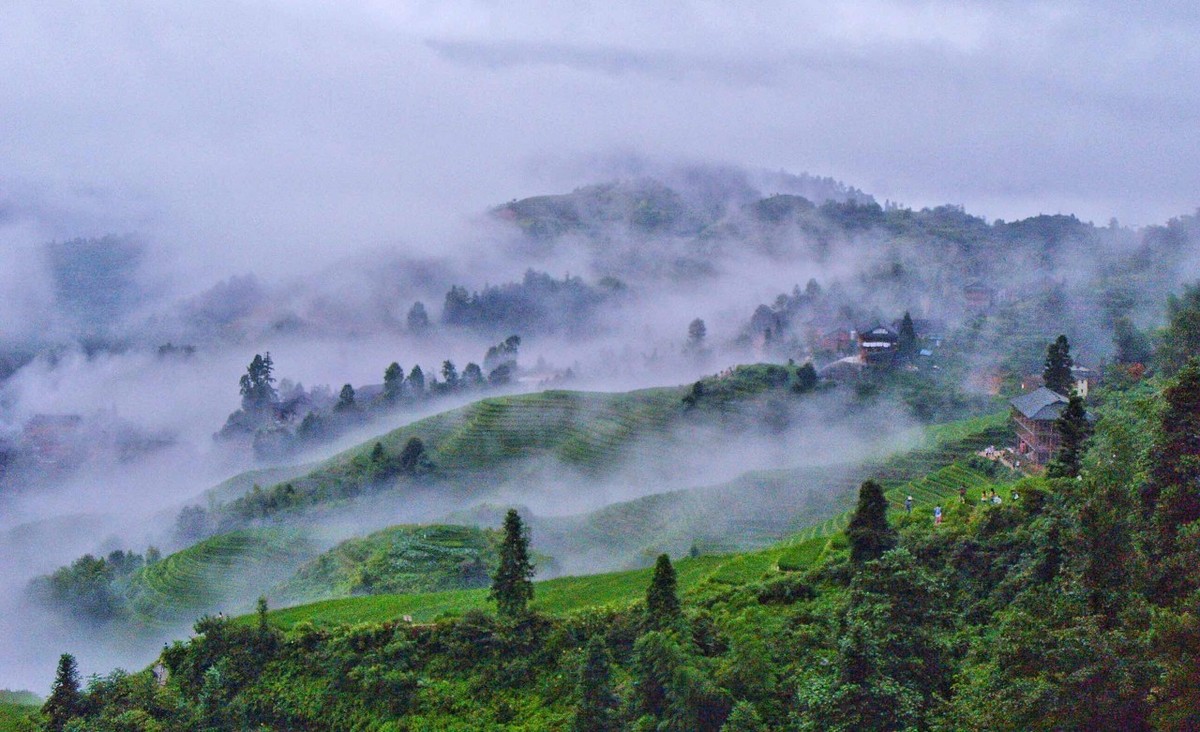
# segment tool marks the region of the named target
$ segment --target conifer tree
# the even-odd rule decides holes
[[[386,369],[384,373],[383,390],[383,396],[386,401],[391,402],[396,402],[402,393],[404,378],[404,373],[402,368],[397,362],[393,362]]]
[[[51,693],[42,708],[42,712],[46,719],[46,729],[52,732],[62,732],[69,721],[79,714],[81,705],[80,682],[76,661],[73,655],[64,652],[60,657]]]
[[[1061,444],[1052,461],[1047,467],[1047,476],[1054,478],[1076,478],[1080,473],[1084,446],[1091,433],[1091,426],[1088,421],[1082,398],[1072,393],[1065,408],[1056,422],[1055,428],[1061,437]]]
[[[335,410],[341,412],[352,411],[356,408],[355,391],[351,384],[347,383],[341,388],[338,401],[335,406]]]
[[[425,390],[425,378],[422,370],[419,365],[415,365],[408,376],[408,383],[414,396],[422,396]]]
[[[899,330],[897,345],[897,356],[903,361],[910,361],[917,356],[918,348],[918,343],[914,324],[910,314],[907,310],[904,314]]]
[[[584,664],[581,669],[578,684],[579,702],[572,725],[572,732],[609,732],[616,729],[613,717],[618,702],[612,688],[610,657],[604,643],[603,636],[597,633],[591,637],[586,647]]]
[[[529,602],[533,596],[533,585],[531,581],[535,571],[529,553],[529,538],[518,512],[514,509],[509,509],[504,520],[504,537],[500,549],[498,566],[493,578],[490,596],[497,604],[498,611],[502,617],[514,618],[523,615]]]
[[[1186,565],[1192,552],[1180,551],[1178,535],[1184,525],[1200,520],[1200,360],[1193,358],[1180,371],[1164,392],[1166,406],[1160,418],[1158,433],[1150,453],[1149,479],[1142,496],[1151,519],[1153,542],[1150,553],[1161,576],[1157,599],[1164,601],[1178,597],[1196,585],[1194,567]]]
[[[1069,342],[1065,335],[1061,335],[1048,347],[1043,372],[1043,379],[1045,387],[1063,396],[1070,396],[1073,391],[1074,383],[1071,373],[1073,362],[1070,352]]]
[[[256,354],[247,368],[247,373],[241,376],[239,382],[243,410],[247,412],[258,412],[265,409],[278,400],[278,395],[273,385],[275,381],[273,374],[273,363],[269,351],[264,355]]]
[[[875,481],[869,480],[861,484],[857,507],[845,531],[850,544],[852,562],[858,564],[878,558],[896,545],[896,532],[889,526],[886,514],[887,504],[881,487]]]
[[[664,553],[658,556],[650,584],[646,594],[646,604],[648,620],[653,629],[663,629],[673,623],[681,614],[680,602],[677,593],[677,580],[675,571],[668,555]]]

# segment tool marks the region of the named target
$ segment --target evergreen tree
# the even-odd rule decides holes
[[[519,617],[525,613],[528,602],[532,599],[534,590],[531,580],[535,572],[529,552],[529,539],[528,534],[516,509],[509,509],[504,520],[504,536],[499,553],[499,563],[493,578],[490,596],[496,603],[501,616],[511,618]]]
[[[414,396],[420,396],[424,394],[425,388],[425,378],[422,370],[419,365],[414,365],[408,377],[408,384]]]
[[[460,379],[455,366],[453,362],[449,360],[445,360],[442,365],[441,371],[445,385],[447,390],[454,391],[458,388]]]
[[[707,333],[706,325],[702,319],[696,317],[689,325],[687,331],[687,350],[693,353],[697,353],[703,350]]]
[[[402,472],[409,475],[421,475],[430,471],[433,467],[422,440],[417,437],[412,437],[406,443],[399,456],[399,467]]]
[[[887,503],[881,487],[875,481],[869,480],[861,484],[857,507],[845,531],[850,544],[852,562],[858,564],[878,558],[896,545],[896,532],[890,526],[887,519]]]
[[[1200,360],[1193,358],[1177,375],[1164,392],[1165,408],[1161,416],[1157,435],[1150,453],[1149,479],[1143,491],[1143,499],[1150,514],[1153,531],[1151,554],[1160,577],[1157,599],[1164,602],[1181,596],[1196,585],[1195,567],[1186,565],[1192,552],[1181,551],[1179,536],[1181,528],[1200,519]]]
[[[1085,444],[1091,433],[1091,426],[1088,421],[1082,397],[1072,393],[1065,408],[1054,426],[1061,438],[1060,448],[1047,468],[1047,476],[1054,478],[1076,478],[1080,473]]]
[[[62,732],[69,721],[81,712],[80,680],[74,655],[64,653],[60,657],[55,678],[50,695],[41,710],[46,719],[46,729],[52,732]]]
[[[351,384],[346,383],[340,391],[338,401],[335,406],[335,410],[341,412],[351,411],[356,408],[355,395],[355,391]]]
[[[1045,387],[1063,396],[1070,396],[1074,388],[1074,380],[1071,373],[1073,362],[1070,352],[1069,342],[1065,335],[1061,335],[1048,347],[1043,372],[1043,379]]]
[[[897,357],[903,361],[910,361],[915,358],[918,352],[918,342],[913,321],[909,312],[905,311],[899,330],[897,345]]]
[[[462,381],[468,388],[478,388],[484,386],[486,382],[479,364],[472,362],[467,364],[463,372]]]
[[[424,334],[429,331],[430,321],[426,309],[422,302],[416,301],[407,314],[407,323],[409,331],[418,335]]]
[[[247,373],[242,375],[239,381],[243,410],[249,413],[261,412],[272,405],[279,399],[273,384],[275,380],[273,373],[273,364],[269,351],[264,355],[256,354],[247,368]]]
[[[386,401],[393,403],[397,401],[402,394],[404,378],[404,373],[402,368],[397,362],[393,362],[386,369],[384,373],[383,390],[383,396]]]
[[[736,703],[724,725],[720,732],[766,732],[766,727],[757,711],[752,703],[743,700]]]
[[[664,629],[674,623],[681,616],[681,607],[677,592],[677,580],[675,571],[668,555],[664,553],[659,555],[656,561],[651,581],[646,593],[646,607],[649,626],[655,629]]]
[[[576,710],[572,725],[572,732],[611,732],[617,728],[613,717],[618,702],[612,688],[610,657],[601,634],[596,633],[590,638],[586,647],[584,663],[581,669],[577,687],[580,700]]]

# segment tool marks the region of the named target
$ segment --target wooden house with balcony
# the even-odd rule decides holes
[[[1011,400],[1012,416],[1017,438],[1017,454],[1023,459],[1037,466],[1045,466],[1061,446],[1061,437],[1055,424],[1068,403],[1068,398],[1044,387],[1040,387],[1034,391]]]

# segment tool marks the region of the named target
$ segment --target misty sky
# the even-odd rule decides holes
[[[270,264],[290,268],[361,246],[402,245],[425,253],[453,240],[458,222],[494,203],[604,179],[626,171],[628,160],[715,162],[834,176],[875,195],[915,206],[954,202],[990,219],[1069,211],[1102,224],[1112,215],[1129,224],[1158,223],[1200,205],[1200,146],[1197,141],[1200,16],[1189,3],[1150,12],[1125,3],[759,2],[520,3],[468,2],[116,2],[9,2],[0,7],[0,241],[11,250],[25,241],[130,231],[148,234],[186,264],[235,272]]]

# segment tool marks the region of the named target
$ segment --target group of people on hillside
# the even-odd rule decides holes
[[[981,494],[981,504],[1001,505],[1002,499],[994,488],[985,489]],[[934,521],[935,525],[940,525],[943,520],[943,507],[939,504],[934,507]],[[913,506],[913,496],[909,495],[904,502],[904,508],[907,514],[911,514]],[[961,504],[967,504],[966,488],[960,486],[958,493]],[[1019,499],[1019,495],[1015,489],[1013,489],[1010,496],[1010,500],[1015,502]]]

